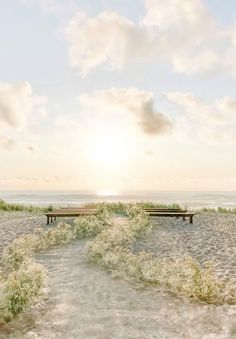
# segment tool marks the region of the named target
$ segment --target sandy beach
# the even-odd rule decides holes
[[[194,224],[192,225],[179,219],[169,218],[155,218],[153,221],[153,232],[145,239],[135,245],[136,250],[149,250],[159,257],[183,257],[184,255],[191,256],[202,264],[204,264],[209,261],[213,264],[215,272],[219,278],[227,277],[232,278],[236,278],[236,215],[231,214],[209,213],[201,213],[194,216]]]
[[[110,338],[180,338],[211,339],[236,338],[236,306],[226,304],[219,306],[203,304],[182,298],[159,289],[149,287],[143,288],[122,279],[117,279],[107,272],[98,267],[88,263],[85,248],[86,241],[82,240],[37,255],[37,260],[48,268],[48,282],[46,295],[40,302],[21,314],[6,326],[5,333],[0,338]],[[168,218],[157,218],[153,220],[153,230],[146,238],[137,242],[133,251],[148,250],[158,257],[190,255],[203,264],[207,261],[211,261],[219,278],[229,278],[232,284],[236,286],[236,235],[235,231],[236,221],[236,215],[213,213],[202,213],[195,216],[193,225],[180,219]],[[0,213],[1,235],[1,250],[10,241],[21,234],[32,232],[36,228],[45,226],[45,217],[40,214],[14,213]]]
[[[4,246],[5,246],[16,238],[24,234],[32,233],[36,228],[43,227],[46,223],[46,217],[42,213],[36,214],[25,212],[8,212],[0,211],[0,253],[2,253]]]
[[[0,90],[0,339],[236,339],[236,91],[236,0],[223,1],[197,0],[134,0],[121,1],[95,0],[1,0],[0,5],[1,75]]]

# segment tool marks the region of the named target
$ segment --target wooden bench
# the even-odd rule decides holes
[[[90,215],[96,215],[97,213],[98,212],[94,209],[84,209],[80,208],[74,209],[70,208],[70,209],[65,208],[61,209],[56,209],[52,211],[48,212],[44,214],[47,218],[47,224],[48,224],[54,220],[52,219],[56,220],[56,218],[61,217],[74,217]]]
[[[146,208],[144,209],[147,213],[152,212],[187,212],[187,210],[185,209],[177,208],[179,209],[163,208]]]
[[[186,220],[186,217],[189,217],[189,221],[192,225],[193,221],[193,217],[195,214],[196,213],[182,212],[150,212],[152,213],[148,213],[150,217],[183,217],[183,220]]]

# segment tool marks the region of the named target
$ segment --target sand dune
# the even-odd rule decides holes
[[[82,240],[62,247],[53,249],[37,256],[38,260],[49,269],[47,298],[24,312],[7,326],[4,338],[114,338],[157,338],[180,339],[184,338],[209,339],[236,338],[236,305],[223,305],[219,306],[203,304],[184,299],[163,291],[149,287],[140,289],[126,281],[114,278],[112,275],[93,265],[89,265],[84,248],[86,242]],[[134,250],[138,251],[144,249],[152,252],[158,257],[191,255],[202,263],[211,260],[218,277],[229,277],[233,281],[236,277],[236,215],[209,213],[202,214],[195,216],[193,225],[178,219],[158,218],[153,221],[153,231],[146,238],[136,243]],[[18,235],[30,232],[36,228],[45,226],[45,216],[26,213],[0,213],[1,248]]]

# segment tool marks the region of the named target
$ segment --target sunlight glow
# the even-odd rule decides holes
[[[127,155],[127,149],[125,140],[122,133],[112,132],[100,131],[100,134],[96,133],[93,138],[93,144],[90,148],[89,154],[91,159],[98,162],[104,166],[111,168],[118,168],[122,166],[126,159]]]
[[[119,194],[119,193],[118,191],[110,190],[99,190],[97,193],[98,196],[115,196]]]

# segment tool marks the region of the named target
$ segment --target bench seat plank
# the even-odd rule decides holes
[[[53,220],[54,217],[54,221],[57,217],[74,217],[90,215],[96,215],[97,213],[96,211],[90,210],[54,210],[49,212],[48,212],[44,214],[47,218],[47,224],[49,224],[51,219],[51,223]]]
[[[185,217],[189,217],[190,221],[190,223],[193,223],[193,217],[195,214],[196,213],[180,212],[174,212],[176,213],[170,212],[151,212],[153,213],[148,213],[150,217],[183,217],[183,220],[185,220]]]

